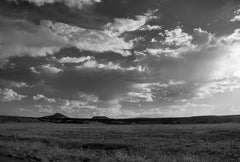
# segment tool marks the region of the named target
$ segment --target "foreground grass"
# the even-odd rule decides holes
[[[86,162],[90,161],[97,162],[175,162],[197,162],[220,161],[240,161],[240,124],[225,124],[191,125],[89,125],[67,124],[31,123],[11,123],[7,124],[0,124],[0,154],[24,159],[31,161],[41,161],[48,162],[52,161],[67,162]]]

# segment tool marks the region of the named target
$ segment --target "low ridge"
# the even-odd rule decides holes
[[[48,118],[53,119],[59,119],[70,118],[60,113],[56,113],[54,114],[49,116],[41,117],[43,118],[47,118],[50,119]]]
[[[93,116],[92,119],[111,119],[105,116]]]

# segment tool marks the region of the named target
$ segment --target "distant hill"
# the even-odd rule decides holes
[[[63,118],[64,119],[70,118],[60,113],[55,113],[55,114],[48,116],[41,117],[39,118],[41,121],[56,122],[62,122]]]
[[[111,119],[105,116],[93,116],[92,119]]]
[[[55,114],[48,116],[41,117],[41,118],[52,119],[61,119],[68,118],[68,117],[60,113],[55,113]]]
[[[188,117],[166,118],[139,118],[117,119],[112,119],[105,116],[95,116],[91,118],[71,118],[64,115],[60,113],[55,113],[55,114],[48,116],[41,117],[37,118],[31,117],[8,116],[0,116],[0,123],[13,122],[42,122],[63,123],[67,123],[86,124],[93,123],[114,124],[188,124],[219,123],[240,123],[240,115],[217,116],[200,116]]]

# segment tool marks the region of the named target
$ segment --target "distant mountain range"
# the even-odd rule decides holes
[[[201,116],[187,117],[165,118],[138,118],[118,119],[114,119],[103,116],[97,116],[90,118],[71,118],[64,115],[60,113],[56,113],[54,114],[49,116],[39,117],[30,117],[8,116],[0,116],[0,123],[13,122],[42,122],[63,123],[71,123],[84,124],[93,123],[114,124],[181,124],[212,123],[240,123],[240,115],[217,116]]]

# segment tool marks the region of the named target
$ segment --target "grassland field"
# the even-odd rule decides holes
[[[115,125],[93,124],[65,124],[43,123],[5,123],[0,125],[0,155],[13,157],[21,159],[25,161],[62,162],[213,162],[234,162],[240,161],[240,124],[235,123],[219,124],[210,124],[168,125],[153,124],[145,125]]]

